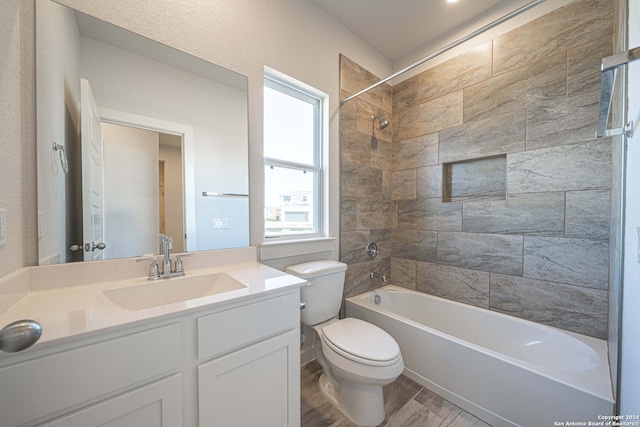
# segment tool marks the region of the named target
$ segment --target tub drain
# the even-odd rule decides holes
[[[381,299],[380,295],[376,294],[373,299],[374,303],[377,305],[379,305],[381,303]]]

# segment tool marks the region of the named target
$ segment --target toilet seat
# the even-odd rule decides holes
[[[352,361],[370,366],[390,366],[396,364],[401,358],[400,350],[398,344],[387,332],[376,326],[361,320],[353,318],[347,318],[331,323],[322,329],[321,339],[326,346],[336,353]]]

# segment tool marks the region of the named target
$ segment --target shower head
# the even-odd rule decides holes
[[[386,119],[372,115],[372,122],[376,123],[375,122],[376,118],[379,122],[379,127],[381,130],[386,128],[387,126],[388,128],[389,123]]]

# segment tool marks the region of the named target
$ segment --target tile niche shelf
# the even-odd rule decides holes
[[[506,155],[499,155],[490,157],[467,160],[443,164],[443,202],[459,202],[493,200],[506,200]]]

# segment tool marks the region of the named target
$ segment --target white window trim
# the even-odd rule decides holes
[[[281,240],[272,240],[258,244],[259,256],[259,260],[269,260],[296,256],[310,254],[326,252],[332,252],[335,248],[337,238],[333,237],[314,237],[316,238]]]
[[[316,109],[320,113],[316,126],[314,164],[303,164],[264,157],[263,162],[264,166],[271,166],[311,171],[315,172],[317,193],[315,196],[314,233],[296,234],[266,237],[264,218],[262,226],[263,241],[260,245],[261,259],[271,259],[307,253],[315,253],[333,250],[334,238],[327,237],[328,229],[328,213],[326,209],[327,191],[325,187],[326,162],[323,158],[326,152],[327,139],[325,135],[326,128],[328,96],[314,88],[265,66],[264,81],[263,85],[271,84],[284,93],[294,94],[298,99],[300,94],[317,103]]]

